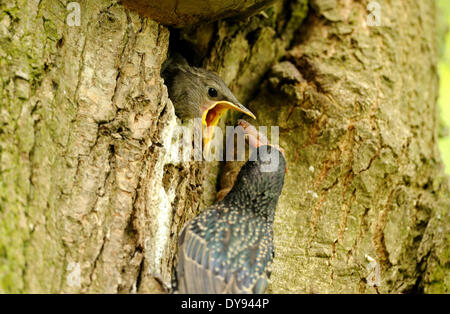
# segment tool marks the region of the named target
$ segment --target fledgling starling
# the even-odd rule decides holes
[[[249,138],[249,144],[257,147],[240,171],[234,186],[224,199],[210,207],[188,223],[180,234],[177,273],[177,285],[176,290],[180,293],[263,293],[267,288],[274,253],[273,236],[273,224],[276,206],[283,187],[286,164],[283,153],[276,146],[264,145],[266,141],[260,141],[244,127],[244,131]],[[278,160],[278,166],[271,172],[262,171],[264,165],[267,165],[270,154],[277,154]]]
[[[161,74],[168,89],[169,97],[173,103],[176,115],[182,119],[202,118],[202,125],[204,129],[204,143],[206,144],[213,136],[213,127],[209,131],[206,127],[216,126],[224,113],[230,109],[241,112],[256,119],[255,115],[238,101],[222,79],[214,73],[205,69],[190,66],[184,58],[178,54],[173,54],[163,65]]]

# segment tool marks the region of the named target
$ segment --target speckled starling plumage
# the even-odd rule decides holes
[[[177,289],[179,293],[264,293],[267,287],[274,253],[273,238],[273,224],[276,206],[283,187],[286,164],[283,154],[276,147],[263,145],[253,152],[257,157],[246,162],[240,171],[234,186],[224,199],[207,209],[189,222],[180,235],[177,271]],[[261,166],[266,163],[271,152],[278,154],[279,161],[277,171],[269,172],[263,172]]]

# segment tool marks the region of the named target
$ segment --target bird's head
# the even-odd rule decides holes
[[[248,109],[239,102],[225,83],[219,76],[212,72],[201,68],[191,68],[192,73],[191,78],[192,79],[191,84],[193,88],[188,92],[196,94],[191,99],[197,103],[191,105],[199,106],[203,129],[204,133],[203,136],[205,147],[213,137],[214,127],[216,127],[221,117],[229,110],[234,110],[245,114],[255,119],[256,119],[255,115]]]
[[[279,197],[282,191],[287,165],[284,154],[284,150],[278,146],[268,144],[267,138],[262,134],[256,130],[256,128],[245,120],[239,120],[239,124],[243,129],[250,146],[254,149],[249,159],[241,169],[234,185],[232,189],[227,196],[238,202],[241,200],[252,200],[253,205],[250,206],[253,211],[266,217],[273,218],[275,208]]]
[[[237,124],[242,127],[249,144],[253,151],[248,161],[241,170],[243,172],[243,176],[247,177],[256,178],[257,191],[266,191],[272,195],[276,195],[278,198],[284,184],[284,179],[287,169],[287,164],[285,158],[285,153],[283,149],[277,145],[271,145],[265,135],[260,132],[250,123],[242,119],[240,119]]]
[[[236,203],[241,210],[249,210],[256,214],[271,220],[273,220],[277,203],[283,188],[285,175],[286,163],[283,153],[274,146],[268,145],[263,145],[255,149],[249,159],[241,169],[233,187],[224,200],[230,201]]]

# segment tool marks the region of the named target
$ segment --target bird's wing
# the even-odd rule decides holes
[[[255,252],[263,265],[268,267],[261,267],[257,270],[250,271],[249,267],[239,271],[232,271],[227,263],[222,263],[224,256],[218,257],[213,254],[210,246],[205,239],[191,228],[191,223],[185,227],[180,236],[179,245],[179,257],[177,269],[178,293],[192,293],[196,294],[215,293],[239,293],[243,294],[256,293],[264,293],[267,288],[270,272],[271,254],[265,254],[266,252],[259,247],[254,248]],[[266,250],[272,250],[271,247]]]
[[[178,291],[181,293],[192,293],[196,294],[207,293],[221,293],[225,291],[226,285],[225,281],[216,278],[210,268],[210,256],[206,241],[193,231],[185,228],[181,237],[185,239],[179,248],[180,250],[178,265]]]

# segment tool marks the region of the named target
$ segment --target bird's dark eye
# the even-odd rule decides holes
[[[212,88],[209,88],[208,90],[208,94],[209,96],[215,98],[213,97],[217,97],[218,94],[216,89]]]

